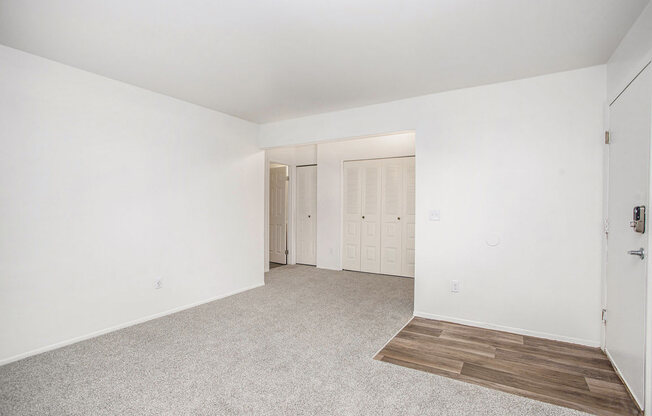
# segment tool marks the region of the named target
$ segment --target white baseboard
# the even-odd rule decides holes
[[[66,340],[55,343],[6,358],[0,360],[0,366],[39,354],[89,339],[141,323],[165,316],[201,305],[207,303],[224,298],[253,289],[264,286],[264,283],[262,283],[233,291],[189,304],[177,307],[161,312],[116,325]]]
[[[600,347],[600,340],[589,340],[542,332],[487,323],[457,318],[422,312],[414,311],[414,316],[431,319],[445,321],[488,329],[496,330],[530,336],[553,340],[593,347]]]
[[[319,269],[330,270],[337,271],[341,271],[344,269],[340,268],[327,266],[317,265],[315,267]]]
[[[629,393],[634,399],[637,403],[639,409],[643,409],[642,401],[635,395],[627,382],[623,376],[620,370],[616,364],[606,347],[604,350],[603,350],[610,361],[613,367],[623,383],[626,387]]]

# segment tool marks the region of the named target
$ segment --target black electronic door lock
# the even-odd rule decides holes
[[[633,219],[630,223],[630,225],[634,230],[636,232],[641,233],[645,232],[646,208],[644,205],[634,207],[633,212]]]

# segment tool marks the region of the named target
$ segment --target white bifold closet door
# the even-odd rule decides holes
[[[316,238],[317,204],[317,166],[301,166],[297,168],[296,193],[296,222],[297,226],[296,233],[296,262],[301,264],[316,265]]]
[[[344,162],[344,192],[343,245],[342,268],[350,270],[406,276],[414,277],[414,157],[348,162]]]
[[[343,234],[342,265],[343,269],[352,270],[360,270],[360,238],[362,210],[362,162],[345,162],[343,165]]]
[[[362,203],[360,251],[360,270],[366,272],[380,273],[381,269],[380,253],[381,249],[381,206],[380,202],[381,192],[381,168],[380,161],[362,161]]]
[[[345,162],[343,169],[344,197],[343,234],[343,249],[342,264],[344,269],[378,273],[380,269],[380,225],[381,217],[380,212],[381,166],[379,161],[366,161]]]
[[[405,221],[405,218],[400,218],[403,213],[403,208],[404,166],[403,159],[387,159],[381,161],[382,171],[382,187],[381,191],[382,217],[381,242],[381,271],[383,274],[402,275],[402,247],[403,233],[401,220]]]

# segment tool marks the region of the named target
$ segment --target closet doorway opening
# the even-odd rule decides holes
[[[269,267],[272,268],[288,264],[288,182],[289,184],[288,166],[276,163],[270,163],[269,172],[270,183],[269,202]]]

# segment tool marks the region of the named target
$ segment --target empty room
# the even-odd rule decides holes
[[[652,277],[649,209],[652,184],[652,5],[649,0],[499,0],[199,1],[0,0],[0,416],[46,415],[551,415],[652,416]]]

